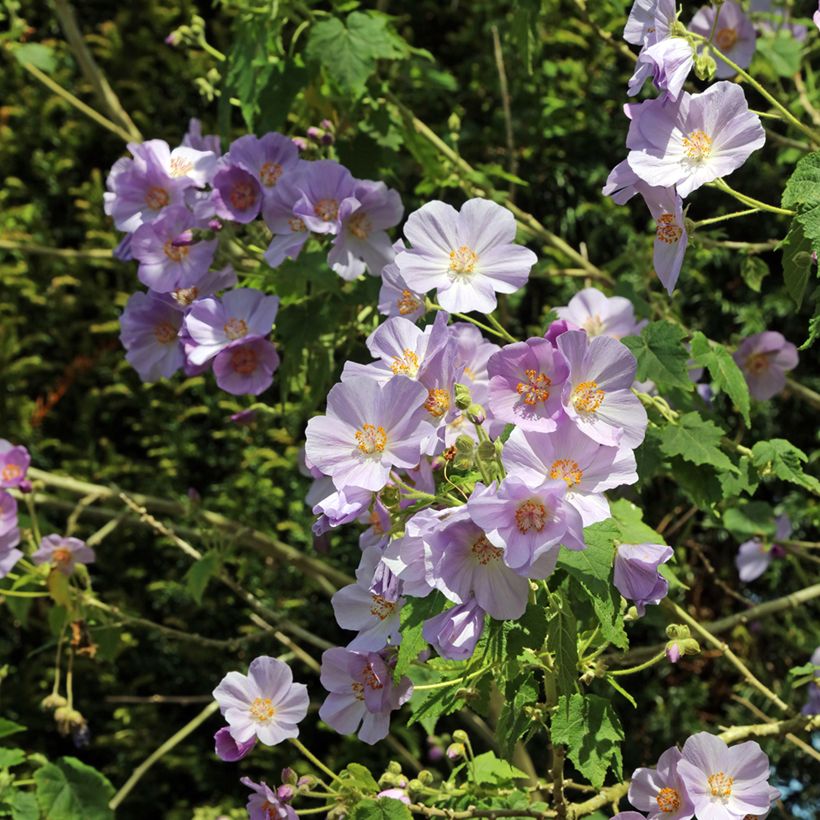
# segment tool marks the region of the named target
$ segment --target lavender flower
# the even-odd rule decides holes
[[[663,92],[670,101],[676,101],[682,91],[685,82],[694,64],[694,57],[691,44],[685,39],[680,37],[668,37],[644,48],[638,58],[635,71],[629,81],[628,93],[631,97],[639,94],[646,80],[651,79],[657,89]]]
[[[629,43],[644,46],[653,44],[668,37],[671,29],[677,18],[676,0],[635,0],[631,9],[622,37]]]
[[[814,23],[820,31],[820,2],[818,5],[818,10],[813,15],[812,19]]]
[[[591,287],[580,291],[571,298],[567,306],[555,308],[559,318],[567,321],[586,331],[587,335],[591,338],[598,336],[609,336],[618,340],[625,336],[638,335],[647,321],[637,321],[634,314],[634,307],[629,299],[619,296],[606,297],[599,289]]]
[[[293,216],[301,219],[307,229],[319,234],[337,234],[341,225],[361,205],[355,195],[356,183],[349,171],[340,164],[330,160],[319,160],[309,164],[300,178],[298,184],[301,195],[293,205]]]
[[[785,339],[779,332],[765,331],[750,336],[743,340],[733,355],[735,361],[744,373],[752,398],[763,401],[770,399],[783,390],[786,383],[786,373],[797,366],[799,359],[796,347]]]
[[[648,187],[640,191],[656,223],[656,233],[653,252],[653,262],[655,273],[670,295],[674,289],[679,276],[688,242],[688,236],[685,226],[682,200],[674,188]]]
[[[216,251],[217,240],[194,241],[192,229],[200,227],[188,209],[182,206],[168,206],[157,219],[150,223],[145,223],[138,228],[133,235],[131,250],[133,257],[139,261],[138,277],[143,284],[157,292],[169,292],[181,288],[189,288],[195,285],[207,272]]]
[[[182,140],[182,146],[190,147],[199,151],[210,152],[217,156],[221,154],[220,136],[216,135],[203,135],[201,121],[196,118],[190,118],[188,128]]]
[[[238,744],[245,744],[254,736],[265,745],[273,746],[286,739],[299,736],[297,724],[306,716],[309,701],[306,685],[293,682],[292,672],[287,664],[269,656],[260,656],[252,661],[247,676],[235,671],[228,673],[212,693],[229,725],[231,737]]]
[[[423,294],[436,287],[439,303],[448,310],[456,312],[480,311],[488,314],[496,308],[496,293],[513,293],[526,283],[531,267],[538,260],[531,251],[514,243],[516,231],[515,219],[510,211],[489,200],[471,199],[463,205],[460,212],[440,201],[430,202],[410,215],[404,227],[405,236],[413,246],[397,254],[396,264],[402,277],[413,290]]]
[[[373,276],[379,275],[385,266],[393,261],[395,254],[392,243],[385,229],[395,226],[401,220],[404,210],[399,193],[389,188],[382,182],[358,180],[352,194],[360,204],[358,208],[343,219],[328,258],[328,265],[346,281],[353,281],[367,270]]]
[[[306,434],[306,454],[312,463],[332,478],[338,490],[350,485],[374,491],[383,489],[394,466],[412,468],[418,464],[422,449],[433,429],[425,419],[426,411],[423,405],[428,391],[421,385],[402,375],[393,378],[383,385],[370,378],[355,378],[334,386],[327,396],[327,415],[313,418],[308,422]]]
[[[734,560],[741,580],[747,583],[760,577],[766,570],[774,558],[785,554],[782,548],[776,543],[769,543],[760,538],[753,538],[741,544]],[[776,517],[775,540],[789,539],[792,529],[790,519],[785,515]]]
[[[522,429],[550,432],[557,428],[557,418],[561,413],[561,391],[569,372],[567,364],[563,356],[545,338],[531,338],[526,341],[507,345],[488,359],[487,368],[490,377],[488,405],[495,418],[505,422],[515,424]]]
[[[184,358],[183,347],[178,335],[183,319],[181,312],[174,307],[173,300],[150,293],[137,292],[130,297],[120,318],[120,341],[126,349],[126,359],[137,371],[143,382],[150,382],[169,377],[183,366]]]
[[[633,601],[640,616],[644,615],[646,604],[657,605],[668,593],[668,583],[658,571],[659,565],[667,562],[673,556],[673,550],[669,546],[643,543],[644,544],[620,544],[617,549],[614,565],[614,584],[623,597]]]
[[[637,447],[643,440],[647,424],[647,415],[640,401],[631,391],[637,367],[635,357],[621,342],[601,335],[590,340],[584,331],[566,331],[557,340],[557,346],[569,365],[569,376],[563,388],[562,399],[565,412],[584,434],[603,445]]]
[[[810,715],[820,714],[820,645],[812,654],[810,661],[815,667],[814,678],[808,685],[808,696],[806,704],[801,708],[801,714]]]
[[[214,734],[215,752],[219,759],[225,762],[236,762],[247,756],[254,749],[256,742],[256,735],[252,736],[249,740],[241,744],[236,742],[233,738],[229,727],[222,727]]]
[[[376,798],[386,798],[400,801],[407,805],[411,805],[411,801],[405,789],[399,788],[391,788],[379,792]]]
[[[249,336],[232,342],[219,352],[213,360],[213,371],[219,388],[233,395],[260,395],[271,386],[274,374],[280,363],[280,359],[272,342],[258,336]]]
[[[404,535],[391,541],[386,548],[381,559],[383,564],[402,581],[404,594],[414,597],[425,597],[434,587],[427,581],[427,569],[432,559],[432,553],[427,539],[431,532],[441,524],[441,514],[428,508],[417,513],[407,520]]]
[[[323,686],[329,693],[319,711],[320,718],[342,735],[357,732],[359,739],[371,745],[383,739],[389,733],[390,713],[397,709],[411,697],[413,688],[409,678],[403,677],[398,685],[393,683],[393,675],[391,667],[379,653],[364,653],[342,648],[332,648],[323,653],[320,679]]]
[[[246,807],[248,812],[248,820],[298,820],[298,816],[294,809],[264,782],[256,783],[246,776],[239,781],[251,790]]]
[[[17,508],[17,502],[11,495],[4,490],[0,490],[0,578],[4,578],[23,555],[22,551],[16,548],[20,541],[20,533],[18,525]]]
[[[751,21],[743,12],[739,5],[731,0],[727,0],[716,7],[706,5],[698,11],[688,25],[689,30],[708,39],[727,57],[741,68],[748,68],[754,55],[756,43],[756,31]],[[720,79],[730,79],[737,72],[716,55],[716,76]]]
[[[484,626],[485,613],[474,598],[462,604],[458,604],[426,621],[423,628],[423,638],[431,644],[441,657],[451,660],[462,661],[471,657],[482,634]]]
[[[294,206],[302,196],[299,185],[308,163],[303,163],[294,173],[277,185],[272,194],[265,199],[262,212],[263,220],[274,236],[264,256],[265,260],[272,268],[276,268],[287,258],[296,259],[310,236],[310,232],[303,219],[294,213]]]
[[[683,198],[706,183],[728,175],[741,166],[752,153],[764,145],[765,133],[758,116],[750,111],[742,87],[728,82],[718,82],[702,93],[693,95],[683,92],[674,106],[661,99],[649,100],[632,107],[632,120],[627,138],[628,162],[634,173],[652,187],[677,187],[678,194]]]
[[[677,766],[682,757],[681,752],[675,747],[671,747],[662,754],[658,760],[656,768],[639,768],[633,772],[628,794],[628,798],[631,804],[647,814],[647,820],[688,820],[694,816],[694,806],[677,772]]]
[[[279,133],[269,132],[258,138],[251,134],[241,137],[233,142],[226,157],[233,164],[237,165],[252,176],[257,182],[263,197],[266,201],[272,196],[276,187],[299,169],[302,162],[297,148],[289,138]]]
[[[585,527],[609,517],[609,506],[602,492],[623,485],[635,483],[638,479],[634,454],[630,448],[606,447],[595,442],[581,432],[569,419],[561,421],[557,430],[552,434],[514,430],[505,444],[502,454],[502,461],[508,476],[518,476],[530,486],[539,486],[545,479],[562,480],[567,484],[566,500],[579,511]]]
[[[203,365],[237,340],[266,336],[271,330],[278,311],[279,297],[266,295],[260,291],[250,288],[240,288],[226,292],[220,300],[213,297],[204,298],[194,303],[185,318],[185,329],[189,335],[193,346],[187,352],[187,359],[194,365]]]
[[[748,814],[755,816],[763,814],[768,810],[771,802],[768,783],[769,771],[769,759],[756,742],[749,741],[729,747],[719,738],[704,731],[689,737],[683,746],[682,759],[678,762],[677,771],[692,802],[697,816],[706,820],[735,820]]]
[[[382,268],[382,284],[379,294],[378,311],[389,317],[402,317],[414,322],[423,316],[426,309],[424,295],[411,290],[401,276],[394,261]],[[403,248],[403,242],[399,248],[394,245],[394,253]]]
[[[31,462],[30,454],[24,445],[15,445],[4,439],[0,438],[0,489],[18,488],[26,481],[26,474]]]
[[[184,312],[195,302],[219,291],[234,288],[237,283],[236,273],[229,264],[220,269],[207,271],[191,287],[180,287],[173,290],[170,295],[178,308]]]
[[[87,547],[84,541],[73,537],[64,537],[57,534],[42,537],[38,550],[33,553],[32,560],[36,565],[50,563],[59,571],[65,575],[70,575],[78,564],[84,565],[95,562],[96,557],[93,549]]]
[[[237,164],[233,164],[230,154],[226,154],[220,161],[218,169],[213,178],[213,186],[216,195],[213,200],[216,212],[221,218],[241,223],[249,223],[259,215],[262,204],[262,188],[256,177]]]

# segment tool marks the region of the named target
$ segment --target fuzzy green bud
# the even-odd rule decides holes
[[[41,708],[45,710],[55,710],[59,708],[67,706],[67,700],[62,696],[56,693],[52,693],[45,697],[41,702]]]
[[[694,72],[697,78],[703,81],[710,81],[714,76],[716,69],[716,60],[709,54],[704,53],[696,55],[694,63]]]
[[[468,420],[472,423],[478,425],[482,425],[486,419],[486,413],[483,407],[479,404],[473,403],[467,408],[466,413]]]
[[[393,774],[399,774],[403,771],[400,763],[396,761],[390,761],[387,767],[387,772]]]
[[[454,387],[455,402],[458,409],[465,410],[472,404],[472,397],[469,388],[462,384],[456,383]]]
[[[433,773],[426,769],[420,771],[417,776],[419,781],[424,785],[428,785],[433,782],[434,778]]]
[[[459,730],[453,731],[452,737],[453,741],[461,743],[469,743],[469,738],[467,734],[464,730]]]
[[[401,494],[398,487],[386,487],[379,493],[379,497],[383,505],[388,508],[392,508],[399,505],[401,498]]]
[[[493,442],[487,441],[481,441],[477,449],[478,458],[484,462],[489,462],[495,460],[496,451]]]
[[[448,759],[452,761],[459,759],[465,755],[465,746],[461,743],[452,743],[447,748],[445,753]]]

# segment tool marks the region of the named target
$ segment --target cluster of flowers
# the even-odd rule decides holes
[[[128,232],[116,251],[119,258],[139,261],[138,278],[149,290],[131,295],[121,318],[121,339],[129,360],[144,381],[153,381],[181,370],[192,376],[212,367],[218,386],[229,393],[258,395],[270,386],[280,358],[268,338],[276,318],[278,299],[251,288],[235,289],[238,277],[230,265],[212,270],[222,233],[231,234],[225,244],[236,243],[235,228],[261,219],[271,238],[264,258],[272,268],[297,257],[311,235],[333,237],[327,263],[345,280],[354,280],[367,271],[376,276],[395,255],[386,230],[399,222],[404,212],[399,195],[381,182],[354,179],[348,170],[333,160],[301,160],[297,143],[280,133],[237,138],[222,155],[218,136],[202,135],[199,123],[193,119],[181,145],[172,150],[162,139],[127,146],[132,158],[120,158],[108,174],[105,208],[119,230]]]
[[[4,439],[0,439],[0,578],[5,577],[23,556],[23,552],[18,548],[21,538],[18,522],[17,501],[7,490],[14,489],[24,493],[31,491],[31,486],[26,476],[31,462],[30,454],[24,446],[13,444]],[[69,576],[79,564],[93,563],[96,555],[82,540],[72,537],[64,537],[58,534],[50,534],[42,538],[37,550],[30,556],[35,565],[49,564],[56,570]]]
[[[765,133],[758,116],[750,111],[741,85],[721,80],[697,95],[682,90],[693,67],[703,80],[715,73],[719,79],[734,76],[737,67],[744,68],[750,64],[755,48],[755,28],[736,3],[725,2],[700,9],[687,28],[677,20],[677,0],[635,0],[623,34],[626,41],[641,47],[636,69],[629,83],[629,95],[637,95],[648,78],[661,93],[658,98],[624,106],[630,123],[626,143],[629,156],[612,170],[603,191],[620,205],[640,193],[657,225],[653,259],[655,272],[670,294],[678,280],[688,240],[682,200],[703,185],[733,173],[765,142]],[[717,61],[709,55],[717,51]]]

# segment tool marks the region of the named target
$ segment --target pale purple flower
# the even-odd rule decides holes
[[[230,154],[226,154],[220,161],[212,182],[216,196],[212,199],[216,213],[221,218],[241,223],[249,223],[259,215],[262,204],[262,187],[256,177],[230,160]]]
[[[551,322],[544,336],[557,351],[557,339],[566,332],[570,330],[581,330],[581,328],[573,322],[565,319],[559,319]],[[598,334],[587,334],[591,337]]]
[[[781,333],[774,331],[765,331],[748,337],[742,341],[733,355],[734,360],[743,372],[752,397],[762,401],[770,399],[782,391],[786,384],[786,373],[797,366],[799,359],[797,348],[785,339]]]
[[[812,18],[814,23],[820,31],[820,2],[818,5],[818,10],[814,13]]]
[[[623,38],[630,43],[641,46],[650,45],[668,37],[672,26],[677,18],[676,0],[634,0],[623,34]]]
[[[347,281],[355,280],[367,270],[373,276],[379,275],[386,266],[393,262],[395,254],[391,240],[385,230],[398,224],[402,217],[404,210],[399,193],[387,187],[385,183],[366,180],[357,180],[352,194],[360,204],[358,208],[343,219],[327,260],[332,269]]]
[[[229,727],[222,727],[214,734],[215,752],[219,759],[225,762],[236,762],[242,759],[252,751],[256,743],[256,735],[252,736],[249,740],[243,743],[238,743],[233,739]]]
[[[298,183],[300,195],[293,205],[293,216],[300,218],[309,230],[319,234],[337,234],[342,223],[361,205],[355,195],[356,182],[348,170],[343,166],[331,160],[319,160],[309,164],[300,177]]]
[[[323,476],[315,481],[306,498],[306,502],[319,517],[313,528],[313,533],[319,535],[330,529],[349,523],[359,518],[367,509],[372,499],[373,495],[371,491],[348,485],[343,491],[336,490],[331,478]]]
[[[107,179],[108,190],[104,195],[104,208],[106,213],[114,219],[116,227],[121,231],[132,232],[144,222],[150,222],[157,218],[168,205],[184,204],[185,191],[193,187],[201,187],[210,182],[217,158],[213,153],[182,146],[171,151],[167,143],[161,140],[149,140],[142,143],[129,143],[127,147],[134,159],[122,158],[114,163]]]
[[[134,232],[131,247],[132,256],[139,261],[138,277],[143,284],[157,292],[169,292],[181,288],[190,288],[206,274],[216,252],[217,240],[194,241],[192,229],[201,227],[188,209],[182,206],[168,206],[157,220],[142,225]]]
[[[280,363],[280,359],[273,343],[259,336],[249,336],[230,343],[217,354],[213,360],[213,370],[217,385],[221,389],[233,395],[260,395],[271,386],[274,374]]]
[[[247,777],[241,777],[240,782],[251,790],[246,807],[248,814],[248,820],[299,820],[296,812],[277,791],[273,791],[264,781],[256,783]]]
[[[623,205],[639,192],[639,186],[647,186],[632,169],[627,160],[621,160],[610,172],[602,191],[603,195],[611,197],[616,204]]]
[[[5,577],[23,555],[22,551],[16,548],[20,541],[20,533],[18,525],[17,508],[17,502],[11,495],[4,490],[0,490],[0,578]]]
[[[301,178],[309,164],[305,162],[273,189],[273,193],[266,198],[263,204],[262,216],[265,223],[272,232],[273,237],[264,255],[265,261],[273,268],[279,267],[286,258],[296,259],[310,236],[310,232],[303,219],[294,213],[294,206],[302,196],[299,186]]]
[[[169,377],[182,367],[184,362],[183,347],[178,335],[183,319],[182,313],[175,308],[173,300],[169,297],[164,298],[152,293],[137,292],[130,297],[120,318],[120,341],[126,349],[126,359],[137,371],[143,382],[150,382]]]
[[[682,759],[678,762],[677,771],[694,805],[695,812],[699,820],[736,820],[750,814],[754,816],[763,814],[770,808],[771,794],[767,781],[769,777],[769,759],[756,742],[748,741],[729,747],[719,738],[704,731],[689,737],[683,746]]]
[[[403,536],[392,540],[387,546],[381,559],[383,564],[402,581],[404,594],[414,597],[425,597],[434,588],[427,580],[426,566],[431,562],[431,550],[427,539],[434,529],[441,525],[441,514],[429,508],[420,511],[407,520]]]
[[[489,385],[490,381],[489,364],[490,358],[501,349],[499,345],[488,341],[474,325],[466,322],[457,322],[449,326],[450,336],[456,347],[455,360],[458,367],[464,366],[460,381],[470,390],[473,401],[483,405],[487,403],[489,396]]]
[[[674,289],[679,276],[688,243],[688,236],[685,226],[682,200],[674,188],[649,187],[640,191],[656,223],[656,232],[653,251],[653,262],[655,273],[670,295]]]
[[[643,543],[641,544],[619,544],[615,556],[613,582],[623,597],[634,602],[639,615],[644,615],[646,604],[657,605],[668,593],[668,583],[658,571],[658,567],[672,557],[673,551],[669,546]]]
[[[382,279],[382,284],[379,294],[378,312],[389,317],[402,317],[414,322],[423,316],[426,310],[424,295],[411,290],[398,272],[394,261],[383,268],[381,273]],[[397,248],[394,244],[394,251],[402,250],[403,244]]]
[[[257,182],[265,200],[271,197],[277,186],[298,170],[301,163],[298,150],[291,139],[279,133],[269,132],[258,138],[251,134],[240,137],[231,144],[226,158],[253,176]]]
[[[72,537],[65,537],[58,534],[53,534],[42,537],[38,550],[32,554],[32,563],[39,565],[48,563],[53,565],[56,569],[65,575],[70,575],[78,564],[84,565],[95,562],[95,555],[94,550],[86,546],[85,541]]]
[[[689,30],[710,40],[720,52],[741,68],[748,68],[754,55],[757,35],[753,23],[744,13],[738,4],[728,0],[717,6],[704,6],[694,16],[688,26]],[[716,55],[716,77],[720,79],[729,79],[735,75],[735,70]]]
[[[359,519],[360,523],[370,525],[359,535],[359,545],[363,552],[372,547],[377,547],[382,551],[390,540],[391,516],[390,512],[380,499],[376,496],[369,511],[364,511]]]
[[[471,199],[458,211],[441,201],[431,201],[410,215],[404,227],[404,234],[413,246],[397,254],[396,261],[400,274],[413,290],[424,294],[435,287],[439,303],[449,311],[458,312],[478,311],[490,314],[497,306],[496,293],[512,293],[524,286],[537,259],[533,252],[515,243],[516,226],[513,214],[498,204],[485,199]]]
[[[275,745],[288,738],[297,737],[299,733],[297,724],[305,717],[309,703],[307,688],[304,684],[294,683],[290,667],[280,660],[267,656],[260,656],[252,661],[247,676],[233,670],[227,674],[213,692],[213,696],[218,703],[222,714],[229,725],[231,736],[237,744],[247,743],[254,735],[262,744],[270,746]]]
[[[26,474],[31,462],[30,454],[24,445],[15,445],[4,439],[0,438],[0,488],[19,488],[26,478]]]
[[[279,297],[266,295],[260,291],[250,288],[238,288],[225,293],[221,299],[210,297],[201,299],[194,303],[185,318],[185,329],[189,335],[193,346],[186,351],[188,360],[195,365],[205,364],[232,343],[250,337],[263,337],[270,333],[278,311]]]
[[[131,242],[134,234],[128,233],[119,242],[112,252],[113,257],[121,261],[129,261],[133,260],[133,256],[131,252]]]
[[[807,700],[801,710],[801,714],[810,715],[820,714],[820,646],[817,647],[811,656],[810,661],[815,667],[813,680],[808,683]]]
[[[393,669],[379,653],[362,653],[343,648],[332,648],[323,653],[320,679],[323,686],[329,693],[319,711],[320,718],[342,735],[357,732],[359,739],[371,745],[383,739],[389,733],[390,713],[397,709],[411,697],[413,688],[409,678],[403,677],[398,685],[393,683]]]
[[[230,264],[220,269],[207,271],[190,287],[180,287],[173,290],[170,295],[180,310],[185,311],[195,302],[219,291],[234,288],[237,283],[237,275]]]
[[[463,661],[471,657],[483,632],[485,617],[485,613],[474,598],[462,604],[458,604],[427,620],[423,627],[423,637],[437,651],[440,656],[449,660]]]
[[[422,385],[402,375],[394,377],[383,385],[370,378],[357,378],[335,385],[328,394],[326,415],[312,418],[308,423],[306,434],[306,454],[312,463],[332,478],[338,490],[350,485],[376,491],[386,486],[392,467],[413,468],[419,463],[422,449],[433,429],[426,420],[427,412],[423,406],[428,392]]]
[[[488,359],[487,368],[490,376],[488,406],[494,417],[504,422],[512,423],[523,429],[550,432],[557,428],[557,419],[562,412],[561,393],[569,371],[564,356],[545,339],[537,337],[524,341],[506,345]]]
[[[627,811],[623,812],[619,812],[610,819],[612,820],[646,820],[646,816],[638,812],[634,811]]]
[[[628,798],[631,804],[647,814],[648,820],[688,820],[694,816],[694,807],[677,772],[677,765],[682,757],[681,752],[675,747],[670,747],[659,757],[656,768],[638,768],[633,772],[628,794]]]
[[[405,789],[397,788],[392,788],[381,791],[377,794],[377,798],[386,798],[400,801],[407,805],[411,805],[411,801]]]
[[[221,148],[220,137],[217,135],[203,135],[201,121],[196,118],[190,118],[188,128],[182,140],[182,145],[201,151],[211,152],[218,157],[221,153]]]
[[[629,299],[619,296],[608,297],[596,288],[590,287],[577,292],[565,307],[557,307],[556,311],[560,319],[566,320],[577,327],[565,329],[584,329],[589,337],[604,336],[620,339],[625,336],[638,335],[647,321],[636,321],[633,304]]]
[[[628,93],[631,97],[639,94],[646,80],[651,79],[657,89],[665,93],[669,100],[676,101],[682,91],[685,82],[694,64],[694,57],[692,47],[686,39],[679,37],[668,37],[644,48],[638,58],[635,71],[629,81]]]
[[[743,89],[738,85],[726,81],[716,83],[699,94],[682,93],[676,104],[660,99],[649,100],[632,107],[632,120],[627,138],[628,162],[633,171],[648,184],[657,187],[677,187],[678,194],[684,198],[701,186],[718,178],[727,176],[742,165],[753,152],[762,147],[765,141],[765,133],[758,116],[749,110]]]
[[[474,597],[478,605],[492,617],[501,620],[519,618],[525,612],[529,587],[528,580],[511,569],[502,560],[503,550],[492,545],[483,530],[467,517],[466,508],[462,507],[445,522],[444,526],[429,535],[431,554],[427,580],[453,602],[462,604]]]
[[[636,359],[624,344],[607,336],[599,336],[590,340],[584,331],[566,331],[557,340],[557,346],[569,365],[569,375],[563,387],[562,399],[565,412],[584,434],[601,444],[612,446],[622,445],[635,448],[643,441],[647,424],[647,414],[640,401],[631,391],[637,368]]]
[[[584,549],[583,525],[580,513],[565,501],[568,486],[562,479],[549,479],[536,486],[528,486],[521,478],[509,476],[497,487],[493,484],[486,488],[479,482],[467,502],[468,515],[486,534],[487,540],[494,546],[503,550],[502,559],[507,566],[528,578],[547,578],[554,570],[561,544],[574,551]]]
[[[746,541],[740,545],[735,561],[740,580],[747,583],[760,577],[766,570],[774,558],[784,554],[783,550],[775,543],[771,543],[757,537]],[[790,520],[785,514],[776,517],[775,541],[789,538],[792,529]]]
[[[566,501],[578,510],[585,526],[607,519],[610,515],[608,502],[602,493],[606,490],[638,481],[634,452],[628,447],[617,448],[600,445],[582,433],[569,419],[560,422],[557,432],[547,434],[517,429],[512,432],[502,451],[502,461],[508,476],[518,476],[531,486],[537,486],[547,479],[562,479],[567,485]]]

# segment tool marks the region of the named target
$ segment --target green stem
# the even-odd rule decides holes
[[[40,598],[49,597],[48,593],[31,592],[21,591],[13,591],[5,589],[0,589],[0,598],[5,597],[32,598]]]
[[[295,737],[293,738],[289,738],[290,742],[301,752],[303,756],[315,765],[319,769],[336,781],[342,782],[340,777],[329,768],[318,758],[300,741]]]
[[[796,212],[792,210],[782,208],[768,204],[735,190],[723,179],[719,178],[712,183],[717,188],[731,195],[743,204],[758,210],[762,210],[777,214],[789,216],[794,216]]]
[[[787,384],[794,396],[803,400],[816,409],[820,409],[820,394],[801,384],[793,379],[787,377]]]
[[[699,228],[736,218],[753,214],[758,212],[759,208],[751,208],[746,210],[733,212],[720,216],[693,222],[694,228]]]
[[[31,529],[36,543],[39,547],[41,540],[41,536],[33,493],[27,491],[24,495],[26,506],[29,513],[31,525]]]
[[[471,323],[486,332],[503,339],[506,337],[491,327],[476,320],[465,314],[457,313],[450,313],[450,315],[467,322]],[[449,312],[446,308],[430,301],[427,301],[427,308],[430,309]]]
[[[500,335],[509,342],[514,343],[518,341],[503,327],[493,314],[486,314],[486,316],[494,328],[496,328]]]
[[[424,691],[440,689],[459,684],[481,675],[487,671],[490,667],[488,666],[467,675],[461,677],[438,683],[414,686],[414,691]]]
[[[660,652],[647,661],[636,666],[624,669],[614,670],[608,671],[607,674],[613,676],[621,676],[633,674],[640,672],[652,666],[665,658],[665,650]]]

